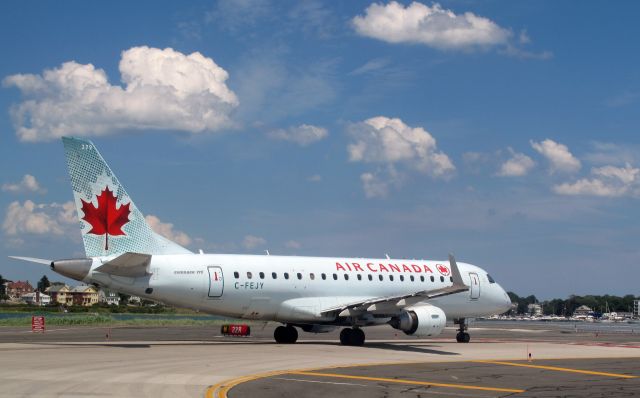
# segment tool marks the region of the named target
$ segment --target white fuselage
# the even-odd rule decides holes
[[[98,284],[126,293],[212,314],[238,318],[278,321],[288,323],[333,324],[337,317],[322,311],[341,304],[375,298],[408,294],[450,286],[452,282],[445,266],[446,262],[418,260],[308,257],[261,255],[190,254],[186,255],[154,255],[149,266],[150,275],[136,278],[116,276],[94,271],[97,267],[111,258],[94,259],[92,269],[83,281]],[[505,312],[511,301],[498,283],[493,282],[484,270],[471,264],[459,263],[459,269],[465,284],[470,287],[469,291],[428,300],[429,304],[442,308],[448,319],[485,316]],[[376,324],[375,310],[366,318],[359,321],[363,324]],[[382,308],[377,311],[382,315],[392,314],[394,309]]]

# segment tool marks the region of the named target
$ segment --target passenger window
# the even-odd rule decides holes
[[[327,274],[323,273],[321,275],[322,280],[326,280],[326,275]]]
[[[434,276],[433,275],[431,276],[430,277],[431,282],[434,282],[435,280]]]
[[[369,274],[368,277],[369,281],[372,281],[373,278],[371,274]]]
[[[423,282],[425,281],[425,279],[423,275],[420,276],[420,281]]]
[[[383,275],[379,275],[379,280],[382,281],[383,281]]]
[[[444,282],[445,278],[444,280],[444,276],[440,276],[440,281],[443,282]]]
[[[333,277],[333,279],[336,280],[338,279],[337,273],[336,275],[334,272]]]
[[[284,278],[288,280],[289,278],[289,274],[285,272],[284,274]]]
[[[310,274],[309,276],[312,281],[313,279],[314,281],[315,277],[314,273],[310,273]]]
[[[413,275],[410,276],[410,281],[414,282],[415,279]]]
[[[234,276],[237,280],[239,277],[239,272],[235,271],[234,274]]]
[[[259,275],[260,279],[264,279],[265,275],[264,272],[260,272]]]
[[[277,273],[276,272],[272,272],[272,277],[273,279],[277,279]]]
[[[389,280],[391,281],[395,280],[394,279],[393,275],[389,275]]]
[[[247,277],[248,279],[252,279],[252,273],[251,272],[247,272]]]
[[[344,279],[347,280],[349,279],[349,275],[348,274],[344,274]]]
[[[301,273],[297,273],[297,277],[300,281],[302,278],[302,274]]]
[[[358,273],[357,278],[360,282],[362,279],[362,275],[360,274],[359,275]]]
[[[400,281],[404,281],[404,275],[400,275]]]

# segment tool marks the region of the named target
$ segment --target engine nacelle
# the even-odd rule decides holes
[[[436,336],[442,333],[445,327],[446,321],[446,316],[442,309],[438,307],[430,305],[425,305],[408,308],[401,312],[398,316],[391,319],[390,325],[395,328],[401,330],[407,335],[424,336]]]

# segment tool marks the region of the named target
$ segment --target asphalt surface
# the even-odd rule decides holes
[[[252,397],[270,398],[275,397],[295,397],[318,398],[348,396],[352,398],[449,396],[466,397],[627,397],[640,396],[640,378],[624,378],[620,376],[640,376],[640,362],[636,359],[583,359],[577,360],[510,361],[505,364],[466,362],[423,363],[402,365],[353,367],[333,369],[317,369],[308,372],[286,373],[242,383],[229,390],[229,398]],[[576,371],[594,371],[595,374],[573,372]]]
[[[366,328],[367,341],[364,347],[345,347],[338,343],[338,330],[325,334],[300,333],[299,343],[291,345],[276,344],[272,337],[274,324],[253,324],[251,337],[225,337],[220,335],[220,327],[51,327],[43,334],[33,334],[26,328],[0,327],[0,397],[172,397],[328,397],[349,395],[355,397],[434,396],[483,397],[522,396],[553,397],[597,397],[640,396],[638,379],[623,376],[640,376],[640,334],[633,329],[588,331],[569,325],[477,322],[471,330],[471,344],[455,343],[455,328],[449,328],[435,339],[415,339],[387,327]],[[526,361],[528,352],[532,354],[532,362]],[[498,364],[485,361],[509,362]]]

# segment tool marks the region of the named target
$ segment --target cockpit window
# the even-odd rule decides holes
[[[491,282],[491,284],[495,283],[495,280],[488,274],[487,274],[487,278],[490,284]]]

